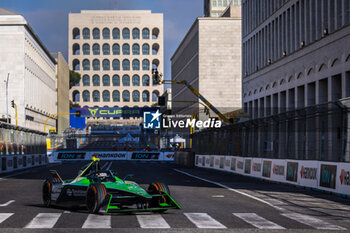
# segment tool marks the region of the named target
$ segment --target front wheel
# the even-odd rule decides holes
[[[90,213],[94,213],[94,214],[98,213],[100,209],[104,203],[106,199],[107,193],[106,189],[104,185],[99,183],[93,183],[95,184],[91,184],[88,188],[86,196],[86,201],[87,209],[88,209]]]
[[[158,182],[150,184],[148,191],[151,194],[162,194],[162,192],[166,192],[170,197],[170,191],[169,187],[165,184],[163,183]],[[163,196],[159,197],[156,197],[151,200],[150,205],[151,208],[159,208],[161,203],[166,203],[167,201],[167,199]],[[166,211],[168,209],[164,209],[162,210],[156,210],[152,212],[162,213]]]
[[[52,182],[48,179],[44,181],[42,189],[42,197],[43,203],[45,207],[50,207],[51,205],[51,200],[52,186]]]

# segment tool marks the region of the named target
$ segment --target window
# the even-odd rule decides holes
[[[104,75],[102,78],[103,86],[110,86],[110,76],[108,75]]]
[[[83,102],[90,102],[90,92],[86,90],[82,92],[84,93],[82,94],[83,96]]]
[[[93,96],[93,102],[100,102],[100,92],[96,90],[92,92],[94,93],[92,94]]]
[[[104,59],[102,63],[103,67],[103,70],[110,70],[110,61],[108,59]]]
[[[112,78],[113,87],[114,86],[120,86],[120,77],[118,75],[114,75]]]
[[[92,48],[93,50],[93,55],[99,55],[100,53],[100,48],[99,44],[94,44]]]
[[[152,45],[152,55],[157,55],[159,50],[159,44],[156,43]]]
[[[143,103],[144,102],[149,102],[149,92],[148,91],[143,91],[142,96]]]
[[[90,63],[88,59],[84,59],[83,62],[83,70],[90,70]]]
[[[116,90],[112,92],[113,103],[114,102],[119,102],[120,100],[120,95],[119,91]]]
[[[90,45],[88,44],[84,44],[83,47],[83,54],[86,55],[90,55]]]
[[[90,30],[88,28],[84,28],[83,31],[83,39],[90,39]]]
[[[118,28],[114,28],[112,32],[113,36],[113,39],[120,39],[120,30]]]
[[[157,102],[158,100],[159,92],[157,91],[153,91],[152,94],[152,102]]]
[[[93,31],[93,39],[100,39],[100,30],[98,28],[94,28]]]
[[[130,70],[130,61],[126,59],[124,59],[122,63],[123,69],[124,70]]]
[[[134,59],[132,62],[132,66],[133,70],[140,70],[140,61],[138,59]]]
[[[80,70],[80,61],[78,59],[74,59],[72,62],[73,70]]]
[[[80,39],[80,30],[78,28],[74,28],[72,32],[73,36],[73,39]]]
[[[144,59],[142,62],[142,69],[145,70],[149,70],[149,65],[150,67],[149,60],[148,59]]]
[[[137,44],[133,44],[132,49],[133,56],[134,55],[139,55],[140,53],[140,46]]]
[[[159,29],[157,28],[153,28],[152,31],[152,39],[158,39],[159,33]]]
[[[139,102],[140,100],[140,95],[139,91],[134,91],[133,90],[132,95],[133,102]]]
[[[143,39],[149,39],[149,35],[150,33],[148,28],[144,28],[142,31],[142,35]]]
[[[142,49],[143,56],[144,55],[149,55],[149,52],[150,48],[148,44],[143,44]]]
[[[103,38],[104,39],[110,39],[110,30],[108,28],[104,28],[102,32]]]
[[[75,45],[74,43],[72,47],[73,53],[73,55],[79,55],[80,53],[80,45],[75,43]]]
[[[73,102],[80,102],[80,95],[79,91],[75,90],[74,92],[73,90],[72,97]]]
[[[132,32],[133,39],[140,39],[140,33],[139,29],[135,28],[134,28]]]
[[[142,85],[145,86],[149,86],[150,84],[150,77],[148,75],[144,75],[142,78]]]
[[[90,86],[90,77],[87,75],[83,75],[82,79],[83,81],[83,86]]]
[[[113,69],[114,70],[120,70],[120,63],[118,59],[114,59],[112,63]]]
[[[130,48],[129,44],[123,44],[122,51],[123,49],[123,55],[129,55],[130,53]]]
[[[92,79],[93,83],[93,86],[100,86],[100,77],[98,75],[94,75]]]
[[[140,86],[140,77],[137,75],[133,75],[132,80],[133,87],[134,86]]]
[[[100,63],[98,59],[94,59],[93,62],[93,70],[100,70]]]
[[[128,75],[124,75],[122,78],[123,87],[124,86],[130,86],[130,77]]]
[[[102,94],[103,102],[110,102],[110,92],[108,90],[104,90]]]
[[[123,102],[129,102],[130,100],[130,95],[129,91],[123,91],[122,95],[123,99]]]
[[[113,51],[113,55],[120,55],[120,48],[119,44],[113,44],[112,49]]]
[[[130,30],[128,28],[124,28],[122,32],[123,38],[124,39],[130,39]]]
[[[103,44],[103,55],[110,55],[110,45],[108,44]]]

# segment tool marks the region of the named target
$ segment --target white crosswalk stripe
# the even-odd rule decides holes
[[[53,228],[56,223],[61,215],[61,213],[40,213],[24,228]]]
[[[285,229],[285,228],[260,216],[254,213],[233,213],[235,216],[256,227],[259,229]]]
[[[13,215],[13,213],[0,213],[0,223],[4,222],[4,221]]]
[[[99,228],[97,229],[111,228],[111,215],[100,215],[90,214],[87,218],[82,227],[83,228]]]
[[[204,228],[217,229],[215,228],[221,229],[226,228],[226,227],[216,220],[208,215],[207,213],[184,213],[185,216],[193,223],[199,228]]]
[[[340,226],[335,225],[311,216],[301,214],[297,213],[285,213],[281,215],[291,219],[292,219],[296,221],[312,227],[317,229],[324,230],[346,230],[346,229]]]
[[[151,215],[137,215],[137,219],[139,223],[141,228],[170,228],[170,227],[163,217],[160,215],[155,215],[149,214]]]

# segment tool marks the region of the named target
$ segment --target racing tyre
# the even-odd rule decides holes
[[[44,181],[42,189],[42,195],[43,203],[45,207],[50,207],[51,205],[51,199],[52,187],[52,183],[50,179],[48,179]]]
[[[163,192],[166,192],[169,196],[171,195],[169,187],[165,184],[164,183],[156,182],[149,185],[148,192],[151,194],[161,194],[161,190]],[[158,197],[160,198],[155,198],[150,202],[150,206],[151,208],[155,208],[159,207],[159,204],[162,203],[166,203],[166,201],[165,197]],[[163,209],[165,210],[156,210],[152,212],[162,213],[166,211],[168,209]]]
[[[93,183],[95,184],[91,184],[88,188],[86,196],[86,201],[87,209],[88,209],[90,213],[98,213],[100,209],[105,203],[105,202],[107,195],[107,191],[104,185],[100,183]]]

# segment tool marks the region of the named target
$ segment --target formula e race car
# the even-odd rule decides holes
[[[93,161],[85,166],[79,171],[79,175],[74,179],[66,180],[62,180],[56,171],[50,170],[51,177],[44,181],[42,188],[42,197],[44,205],[48,207],[55,205],[66,207],[77,207],[86,206],[90,213],[98,213],[101,207],[106,206],[106,213],[115,212],[127,212],[142,211],[163,212],[169,209],[180,209],[180,206],[174,201],[170,195],[170,191],[167,185],[158,182],[150,184],[147,191],[142,188],[135,182],[127,180],[132,175],[128,175],[123,179],[118,178],[111,170],[100,170],[99,158],[93,158]]]

